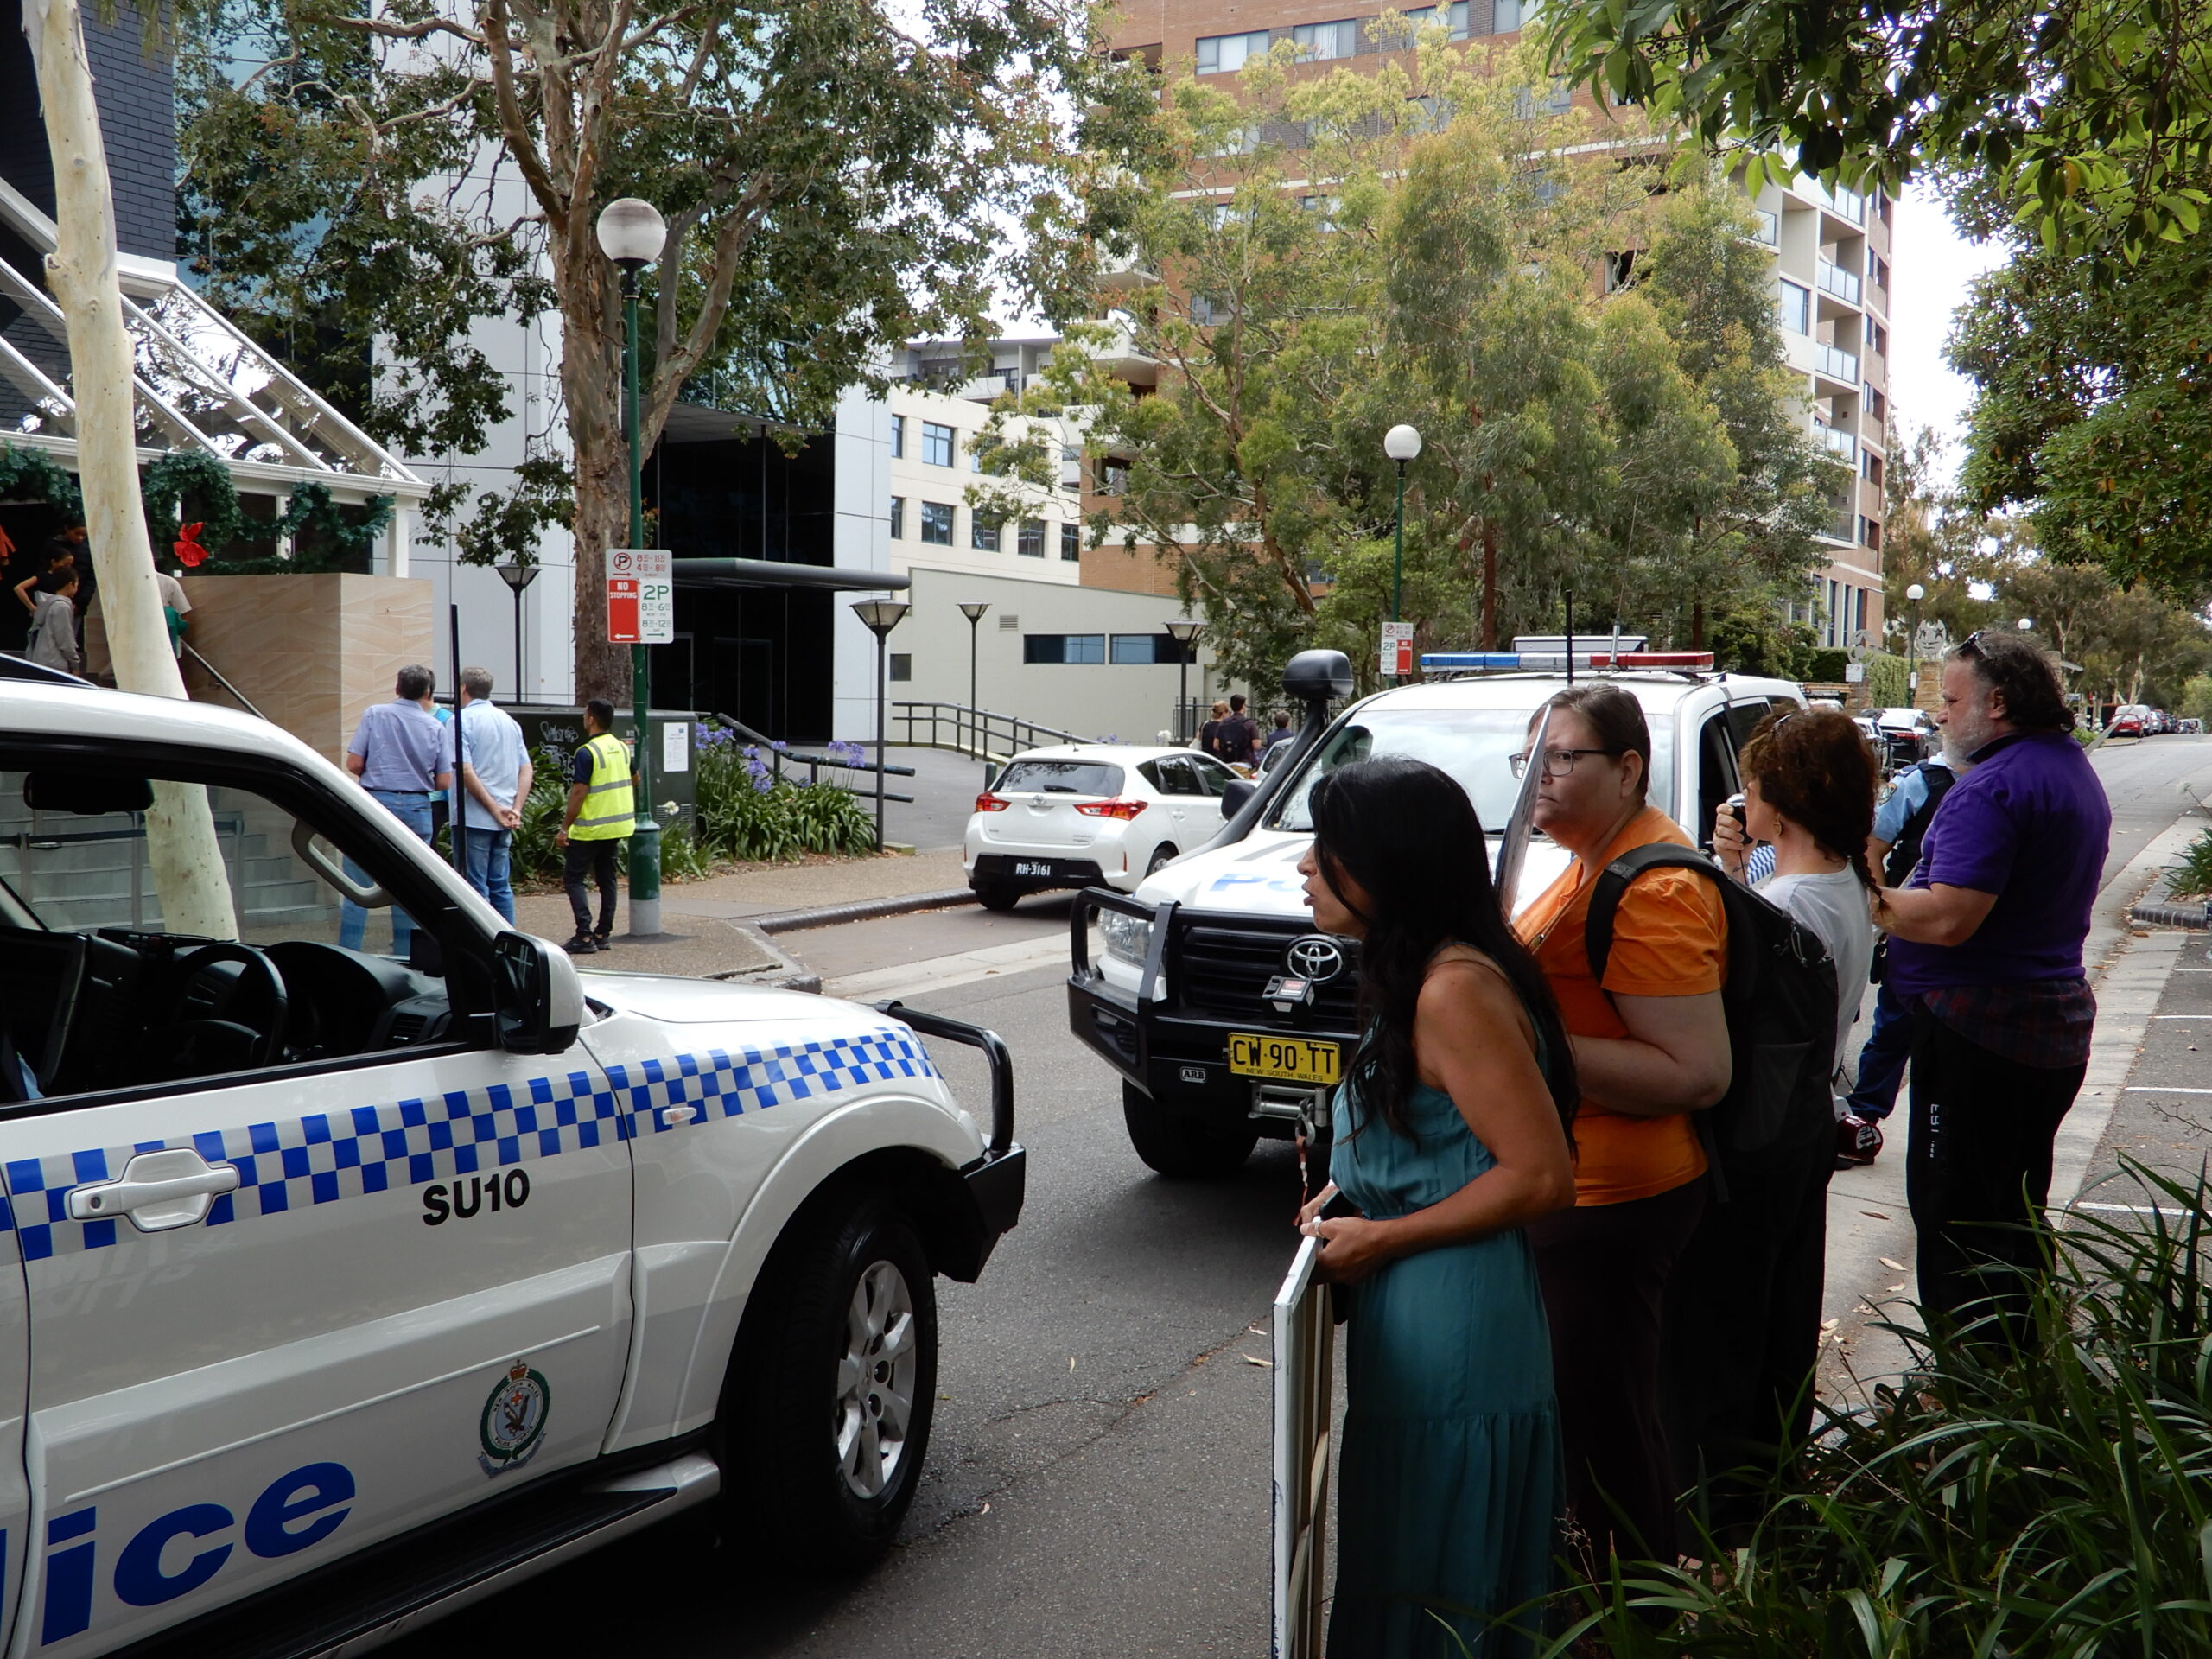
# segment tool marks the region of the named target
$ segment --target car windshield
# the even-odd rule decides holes
[[[1405,755],[1428,762],[1448,772],[1465,788],[1486,832],[1503,830],[1521,787],[1507,760],[1523,747],[1530,711],[1503,709],[1391,709],[1387,705],[1371,709],[1333,732],[1292,782],[1267,822],[1268,829],[1309,833],[1313,827],[1308,802],[1313,786],[1322,775],[1338,767],[1385,755]]]
[[[995,787],[999,793],[1041,792],[1111,797],[1122,790],[1124,775],[1122,768],[1110,764],[1069,760],[1017,760],[1010,763]]]

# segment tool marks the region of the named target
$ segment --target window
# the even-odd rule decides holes
[[[1885,419],[1886,400],[1882,391],[1870,385],[1865,387],[1868,413],[1874,421],[1880,422]]]
[[[1300,56],[1312,60],[1323,60],[1352,57],[1357,50],[1357,25],[1351,19],[1295,26],[1292,31],[1294,42],[1300,50]]]
[[[1211,296],[1201,294],[1193,294],[1190,301],[1190,318],[1194,327],[1207,327],[1215,326],[1228,315],[1227,308],[1217,305]]]
[[[1079,526],[1073,523],[1062,524],[1060,531],[1060,555],[1063,561],[1079,563],[1081,556],[1081,534]]]
[[[1539,8],[1534,0],[1494,0],[1492,13],[1492,33],[1512,32],[1524,29],[1533,19]]]
[[[1452,3],[1442,9],[1446,16],[1440,19],[1438,7],[1432,6],[1407,10],[1403,15],[1415,30],[1433,26],[1441,21],[1448,24],[1450,40],[1463,41],[1469,38],[1469,22],[1470,10],[1468,0],[1453,0]]]
[[[1533,87],[1516,88],[1515,110],[1517,118],[1529,119],[1540,116],[1555,116],[1567,114],[1572,109],[1572,89],[1563,79],[1555,77],[1548,89],[1541,91]]]
[[[1860,519],[1860,542],[1871,550],[1878,551],[1881,544],[1881,524],[1874,519],[1862,516]]]
[[[1886,330],[1879,325],[1872,325],[1871,328],[1871,348],[1875,356],[1886,354],[1887,340]]]
[[[1046,527],[1043,520],[1027,518],[1020,521],[1018,530],[1016,551],[1020,556],[1040,558],[1045,557],[1046,532]]]
[[[1196,42],[1196,72],[1200,74],[1238,72],[1249,57],[1267,55],[1269,41],[1268,31],[1261,30],[1248,33],[1202,38]]]
[[[1105,662],[1106,635],[1101,634],[1025,634],[1024,639],[1024,664],[1101,664]]]
[[[1127,777],[1121,766],[1079,760],[1014,760],[995,783],[996,791],[1076,794],[1109,797],[1120,794]],[[1055,639],[1060,636],[1032,636],[1042,639]]]
[[[1259,125],[1254,124],[1242,127],[1221,137],[1202,153],[1213,157],[1249,154],[1256,150],[1262,140],[1262,131]]]
[[[1885,288],[1888,284],[1888,267],[1886,262],[1878,256],[1873,256],[1871,261],[1871,280],[1874,286]]]
[[[948,504],[925,502],[920,505],[920,539],[924,543],[950,547],[954,544],[954,524],[955,508]]]
[[[893,495],[889,501],[889,536],[894,539],[903,539],[905,535],[904,525],[905,499]]]
[[[954,464],[955,429],[949,424],[925,422],[922,428],[922,459],[925,463],[950,467]]]
[[[1871,482],[1878,486],[1882,485],[1884,474],[1884,462],[1882,457],[1870,451],[1861,450],[1862,474]]]
[[[887,659],[887,677],[890,682],[899,683],[912,682],[912,653],[889,653]]]
[[[1001,550],[1001,526],[996,523],[988,522],[982,512],[971,512],[971,547],[976,550],[996,552]]]
[[[1101,462],[1099,493],[1116,497],[1128,491],[1130,464],[1127,460],[1109,458]]]
[[[1802,334],[1809,332],[1810,290],[1802,285],[1786,279],[1777,279],[1776,310],[1778,327],[1788,332]]]
[[[1304,212],[1316,216],[1320,229],[1325,232],[1333,232],[1338,227],[1336,215],[1341,209],[1341,198],[1337,195],[1301,195],[1299,204]]]
[[[1440,131],[1448,127],[1456,115],[1456,105],[1451,100],[1430,93],[1407,99],[1402,121],[1407,130],[1416,132]]]
[[[1752,215],[1756,226],[1755,238],[1766,245],[1778,247],[1779,233],[1779,219],[1777,213],[1764,209],[1752,209]]]
[[[1163,795],[1170,797],[1201,797],[1204,791],[1195,768],[1190,766],[1186,759],[1179,756],[1164,756],[1139,765],[1136,768],[1141,777]]]
[[[890,418],[890,438],[891,455],[895,458],[903,458],[906,453],[906,417],[902,414],[893,414]]]

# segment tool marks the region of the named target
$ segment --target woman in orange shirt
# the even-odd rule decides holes
[[[1660,1314],[1673,1264],[1696,1226],[1704,1207],[1706,1161],[1691,1114],[1718,1103],[1732,1074],[1721,991],[1726,972],[1726,918],[1713,886],[1692,871],[1658,869],[1638,877],[1622,896],[1603,983],[1592,975],[1583,931],[1596,875],[1626,850],[1652,842],[1692,843],[1678,825],[1645,799],[1651,743],[1640,706],[1627,690],[1604,684],[1573,688],[1550,699],[1534,823],[1574,859],[1516,924],[1551,984],[1568,1032],[1583,1094],[1577,1128],[1576,1206],[1529,1227],[1550,1322],[1571,1516],[1583,1534],[1592,1572],[1605,1572],[1607,1558],[1675,1560],[1675,1484],[1659,1408]],[[1539,760],[1516,756],[1516,771]]]

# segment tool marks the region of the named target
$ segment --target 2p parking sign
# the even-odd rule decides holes
[[[606,573],[608,639],[612,644],[671,644],[674,638],[672,556],[664,550],[609,549],[606,556]]]

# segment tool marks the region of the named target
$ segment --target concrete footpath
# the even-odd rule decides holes
[[[812,913],[876,904],[904,905],[966,889],[961,854],[955,849],[913,855],[894,854],[855,858],[816,858],[792,864],[753,866],[699,880],[663,885],[661,933],[642,938],[629,933],[626,886],[609,951],[582,959],[584,965],[613,970],[778,981],[806,972],[772,940],[780,924],[807,920]],[[574,925],[565,896],[557,891],[518,898],[517,923],[523,930],[556,942],[570,937]]]
[[[2110,1179],[2123,1154],[2193,1174],[2212,1147],[2212,1130],[2201,1129],[2178,1145],[2150,1134],[2150,1116],[2180,1097],[2171,1086],[2153,1091],[2133,1082],[2158,1022],[2177,967],[2202,968],[2205,935],[2134,926],[2128,917],[2132,905],[2158,887],[2163,873],[2206,828],[2206,819],[2191,811],[2155,835],[2104,885],[2083,953],[2099,1007],[2092,1051],[2083,1085],[2056,1140],[2050,1207],[2056,1213]],[[1831,1185],[1821,1383],[1824,1394],[1840,1403],[1864,1404],[1875,1383],[1897,1377],[1907,1360],[1904,1342],[1879,1324],[1916,1325],[1905,1306],[1916,1294],[1914,1232],[1904,1196],[1909,1082],[1885,1128],[1888,1143],[1874,1166],[1837,1173]],[[2156,1068],[2166,1077],[2202,1075],[2178,1051]],[[2193,1052],[2177,1023],[2162,1048]],[[2212,985],[2191,979],[2190,1001],[2212,994]],[[1872,1015],[1871,996],[1859,1030]],[[2114,1121],[2124,1101],[2133,1108]]]

